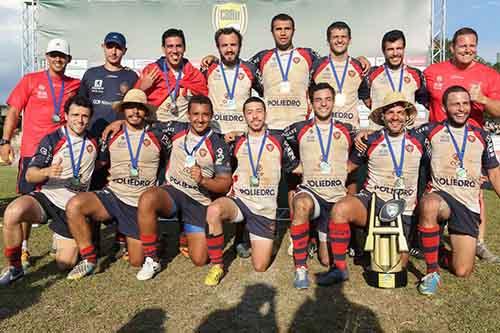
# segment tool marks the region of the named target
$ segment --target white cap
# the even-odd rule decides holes
[[[47,48],[46,53],[53,52],[60,52],[64,54],[69,56],[70,54],[70,49],[69,44],[66,40],[57,38],[49,41]]]

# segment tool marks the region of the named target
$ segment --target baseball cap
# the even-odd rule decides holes
[[[49,41],[47,46],[46,53],[53,52],[60,52],[64,54],[69,56],[70,54],[70,48],[69,44],[66,40],[58,38],[56,38]]]
[[[126,48],[126,39],[124,35],[118,32],[110,32],[105,36],[104,40],[104,44],[112,43],[116,43],[117,44],[122,48]]]

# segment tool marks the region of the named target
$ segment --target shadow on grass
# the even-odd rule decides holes
[[[278,331],[276,319],[276,303],[275,299],[277,293],[275,288],[262,283],[251,285],[246,287],[245,292],[239,304],[232,308],[227,310],[217,310],[208,315],[200,326],[194,331],[203,333],[206,332],[274,332]]]
[[[138,332],[165,332],[165,327],[164,327],[167,317],[165,311],[159,308],[152,308],[143,310],[138,313],[126,324],[116,331],[119,333]]]
[[[383,332],[375,313],[367,307],[350,302],[343,293],[341,283],[330,287],[317,287],[315,291],[315,295],[314,299],[310,298],[302,304],[295,314],[289,329],[286,331],[293,332]]]
[[[66,273],[59,271],[55,261],[52,261],[34,271],[35,272],[30,272],[21,279],[6,287],[0,287],[0,320],[8,318],[17,314],[18,313],[27,309],[38,302],[42,293],[43,292],[59,280],[65,277]]]

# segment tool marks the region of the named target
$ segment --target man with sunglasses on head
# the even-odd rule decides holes
[[[18,125],[20,115],[23,118],[19,165],[18,169],[17,192],[21,194],[27,194],[35,190],[36,184],[29,183],[25,178],[27,167],[43,137],[56,130],[65,120],[63,106],[67,99],[75,94],[81,81],[65,75],[66,66],[71,60],[69,43],[63,39],[56,38],[49,41],[46,51],[46,57],[47,69],[26,74],[12,91],[6,103],[9,106],[3,128],[3,134],[0,140],[0,159],[10,165],[14,159],[14,152],[10,142]],[[22,259],[24,268],[29,266],[29,254],[27,246],[27,241],[29,237],[30,225],[23,224],[23,252]]]

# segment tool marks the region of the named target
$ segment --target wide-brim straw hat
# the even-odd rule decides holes
[[[143,105],[149,113],[154,113],[157,108],[152,105],[147,103],[147,99],[146,95],[142,90],[138,89],[130,89],[125,95],[122,101],[113,103],[112,107],[115,111],[122,112],[123,110],[123,105],[129,103],[135,103]]]
[[[381,126],[384,126],[383,118],[382,116],[385,111],[391,107],[395,105],[402,105],[405,109],[408,116],[408,120],[405,126],[412,125],[417,115],[417,110],[414,104],[407,100],[407,98],[400,92],[390,92],[384,97],[382,105],[370,113],[369,118],[371,120],[375,123]]]

